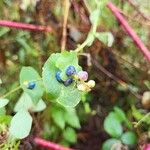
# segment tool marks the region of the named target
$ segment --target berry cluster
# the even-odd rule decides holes
[[[65,84],[63,85],[65,86],[69,86],[72,82],[73,84],[74,79],[73,81],[73,76],[76,72],[76,70],[74,66],[69,66],[68,68],[67,66],[66,72],[65,72],[68,77],[68,79],[64,81],[61,79],[61,71],[58,71],[55,76],[58,82]]]
[[[64,84],[64,86],[68,86],[74,82],[75,80],[78,90],[86,92],[90,91],[92,87],[93,88],[95,86],[95,82],[94,80],[90,80],[87,82],[86,82],[88,79],[88,73],[85,71],[79,71],[77,74],[75,67],[71,65],[68,67],[67,68],[65,72],[68,78],[67,80],[63,81],[61,78],[61,71],[59,71],[57,72],[55,78],[56,76],[57,81]]]

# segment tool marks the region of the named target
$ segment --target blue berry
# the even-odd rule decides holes
[[[58,71],[55,76],[58,82],[62,83],[64,81],[62,80],[60,74],[61,76],[61,71]]]
[[[66,73],[67,76],[73,76],[71,75],[75,74],[76,70],[74,66],[70,65],[68,68],[67,66]]]
[[[65,82],[64,80],[64,85],[67,86],[69,86],[73,81],[73,79],[72,78],[68,78]]]
[[[28,85],[27,89],[30,89],[31,90],[35,88],[36,84],[35,82],[29,82]]]

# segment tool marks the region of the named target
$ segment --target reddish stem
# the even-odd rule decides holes
[[[114,15],[124,28],[127,32],[131,38],[132,38],[136,45],[144,55],[147,59],[149,62],[150,60],[150,53],[149,51],[142,41],[130,26],[123,16],[120,14],[120,10],[114,5],[113,5],[110,1],[107,5],[110,10],[111,10]]]
[[[35,139],[34,137],[34,142],[38,145],[45,148],[48,148],[52,150],[75,150],[73,149],[64,147],[55,143],[48,141],[45,140],[37,137]]]
[[[146,144],[143,149],[144,150],[150,150],[150,144]]]
[[[0,26],[8,27],[13,28],[21,29],[28,30],[41,31],[52,32],[52,28],[47,26],[37,25],[29,24],[25,23],[21,23],[12,21],[4,20],[0,20]]]

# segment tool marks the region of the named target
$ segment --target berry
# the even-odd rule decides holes
[[[62,83],[63,81],[60,76],[61,75],[61,71],[58,71],[55,76],[57,80],[57,81]]]
[[[78,90],[82,91],[86,91],[86,87],[87,89],[86,85],[82,84],[80,84],[77,86]]]
[[[85,71],[79,71],[78,74],[78,78],[83,81],[87,81],[88,77],[88,73]]]
[[[35,88],[36,84],[35,82],[29,82],[27,88],[28,89],[32,90],[33,89]]]
[[[65,82],[64,80],[64,85],[67,86],[69,86],[73,81],[73,79],[72,78],[68,78]]]
[[[93,88],[95,85],[95,81],[93,80],[89,80],[87,83],[87,85],[91,88]]]
[[[74,66],[70,65],[68,68],[67,66],[66,73],[67,76],[73,76],[71,75],[75,74],[76,70]]]

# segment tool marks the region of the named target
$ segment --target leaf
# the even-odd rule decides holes
[[[46,88],[46,92],[51,95],[51,98],[56,100],[57,102],[66,107],[74,107],[78,104],[81,99],[81,93],[76,87],[74,83],[73,82],[70,86],[66,87],[62,84],[57,81],[55,76],[58,70],[62,71],[64,77],[64,73],[66,69],[69,65],[73,65],[76,69],[78,71],[82,70],[80,69],[82,68],[78,65],[78,61],[77,54],[76,52],[62,52],[64,53],[60,53],[52,54],[49,58],[44,65],[43,70],[42,76],[45,88]]]
[[[9,100],[4,98],[5,99],[1,98],[3,99],[0,99],[0,108],[4,107],[8,104]]]
[[[41,98],[43,94],[44,90],[43,84],[39,75],[36,70],[35,70],[31,67],[24,67],[21,69],[20,76],[20,84],[24,91],[29,94],[32,100],[35,104],[37,104]],[[31,82],[34,81],[36,82],[36,84],[35,88],[31,90],[32,89],[27,89],[27,85],[26,87],[25,82]]]
[[[112,113],[108,113],[110,114],[105,118],[104,123],[104,128],[107,133],[111,136],[117,138],[119,138],[121,135],[123,131],[123,129],[120,122],[119,122],[117,117],[114,112],[110,112]]]
[[[2,123],[9,125],[10,122],[12,117],[8,115],[0,115],[0,124],[4,124]]]
[[[64,139],[71,143],[75,143],[77,140],[77,136],[75,130],[69,127],[68,127],[64,130],[63,135]]]
[[[112,33],[108,32],[99,32],[101,33],[97,33],[95,34],[96,38],[109,47],[111,47],[114,41],[114,37],[113,37]]]
[[[126,116],[125,112],[121,109],[118,107],[114,107],[114,110],[116,114],[117,115],[119,120],[120,120],[121,124],[122,122],[126,123],[126,124],[130,130],[131,128],[132,130],[132,125]]]
[[[55,62],[56,64],[57,59],[61,56],[60,55],[59,53],[55,53],[57,54],[52,54],[48,59],[44,65],[42,75],[44,85],[46,89],[46,92],[50,94],[52,94],[50,95],[54,98],[57,98],[60,94],[61,88],[61,84],[57,81],[55,77],[56,73],[59,69],[57,68]]]
[[[33,113],[34,112],[38,112],[43,111],[46,107],[46,106],[45,102],[41,99],[40,100],[36,105],[35,107],[35,104],[32,108]]]
[[[102,146],[102,150],[111,150],[111,149],[113,145],[113,144],[120,143],[122,143],[118,140],[113,138],[111,139],[109,139],[104,142]]]
[[[131,132],[127,132],[125,133],[121,136],[121,140],[124,144],[128,145],[132,145],[131,146],[136,144],[137,142],[137,137],[135,133],[130,131]]]
[[[80,124],[79,119],[76,113],[75,109],[67,109],[65,113],[65,119],[66,123],[67,123],[71,126],[75,128],[80,128]]]
[[[78,65],[78,61],[77,52],[73,51],[67,52],[69,51],[65,51],[59,54],[61,56],[59,57],[58,58],[56,62],[56,67],[62,71],[65,71],[68,66],[73,65],[76,69],[76,71],[80,71],[81,69],[82,68]]]
[[[57,102],[66,107],[74,107],[80,102],[81,98],[81,92],[72,85],[73,86],[69,86],[67,87],[63,86],[59,96],[57,99]]]
[[[32,118],[28,112],[24,110],[19,110],[21,111],[18,111],[12,119],[10,124],[10,128],[9,130],[11,135],[18,139],[22,139],[28,136],[31,129],[32,122]]]
[[[53,119],[56,124],[57,125],[62,129],[64,129],[65,126],[64,113],[63,109],[58,107],[53,107],[55,108],[52,108],[51,114]]]
[[[24,92],[19,99],[16,104],[14,110],[16,112],[20,111],[22,109],[29,111],[28,110],[35,112],[39,112],[45,109],[46,107],[46,105],[42,99],[36,104],[34,104],[31,98],[28,94]]]

